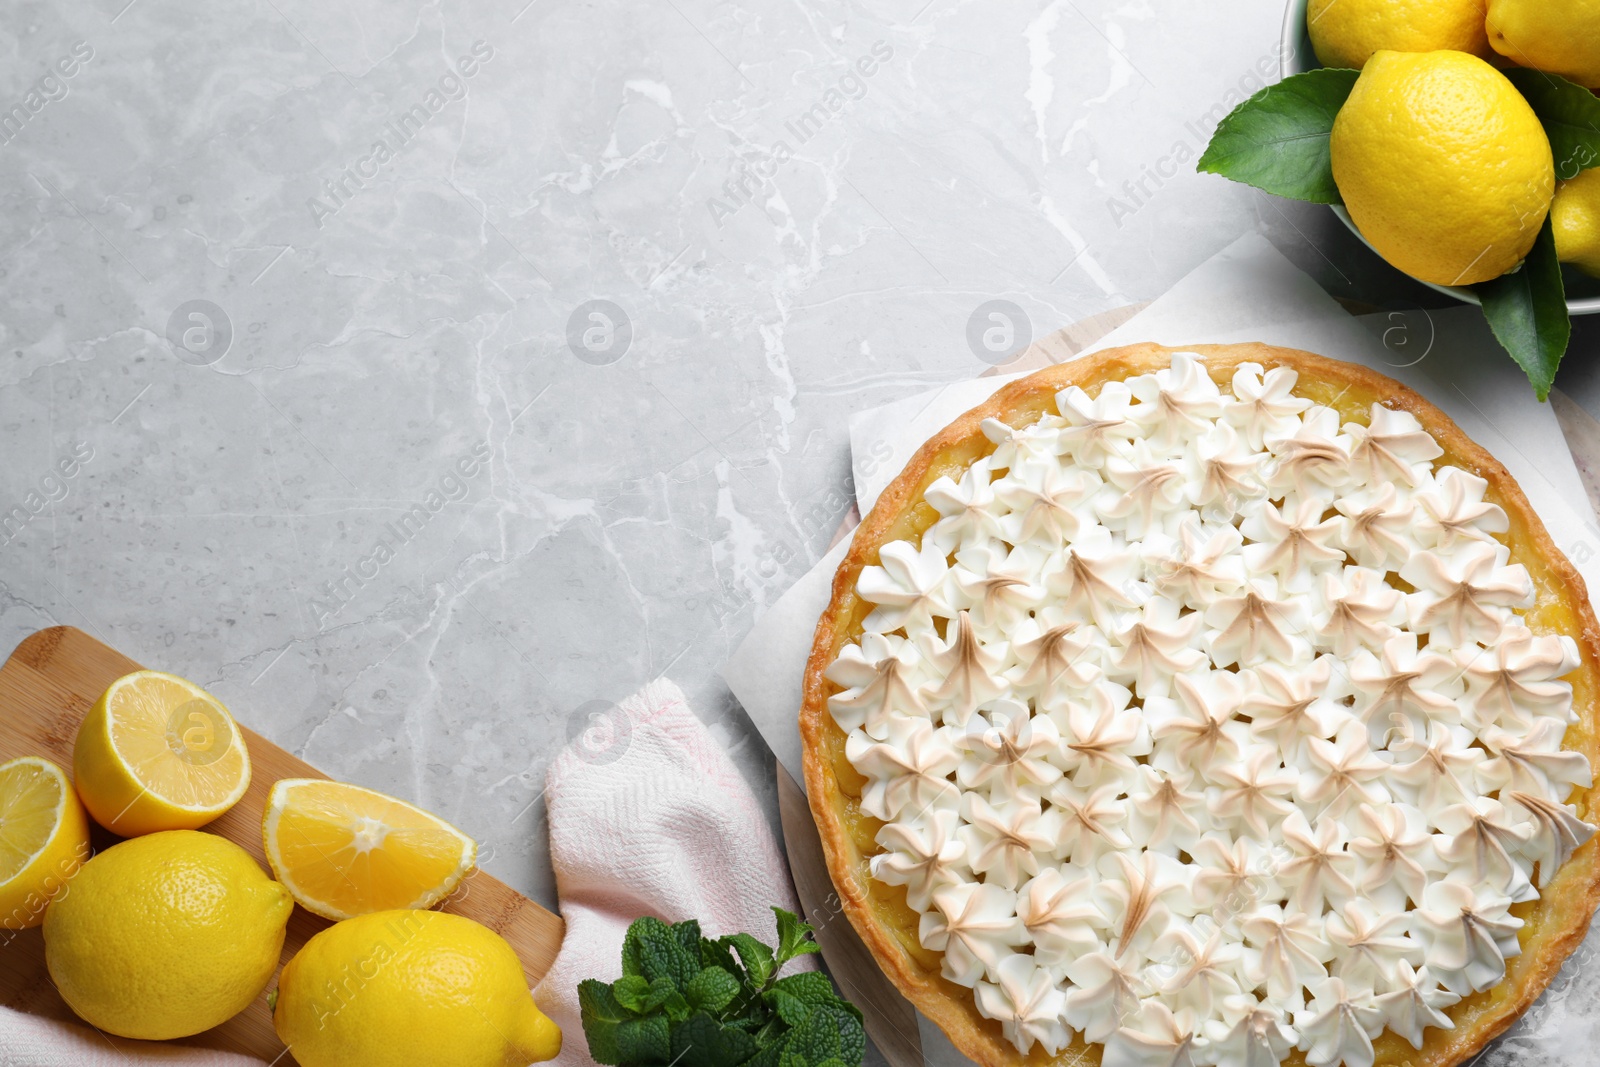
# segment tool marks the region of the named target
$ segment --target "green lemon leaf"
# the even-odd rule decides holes
[[[741,983],[727,971],[720,967],[712,966],[704,969],[691,980],[683,992],[690,1008],[715,1014],[720,1012],[736,999],[741,990]]]
[[[1322,68],[1294,75],[1253,95],[1222,120],[1196,167],[1201,172],[1214,173],[1279,196],[1325,204],[1342,202],[1332,175],[1329,146],[1334,120],[1360,74],[1355,70]]]
[[[1600,164],[1600,96],[1560,76],[1527,69],[1516,68],[1502,71],[1530,104],[1544,128],[1552,148],[1557,179],[1570,179],[1583,170]]]
[[[1571,324],[1566,305],[1560,264],[1557,259],[1552,223],[1548,216],[1533,248],[1519,269],[1473,287],[1481,300],[1483,311],[1495,336],[1527,374],[1539,400],[1546,400],[1570,338]]]
[[[779,942],[776,961],[778,969],[797,956],[820,951],[820,946],[809,937],[814,931],[814,927],[800,919],[796,915],[774,905],[771,910],[775,913]]]

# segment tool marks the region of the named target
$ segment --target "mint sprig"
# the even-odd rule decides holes
[[[623,976],[611,984],[591,979],[578,985],[582,1024],[593,1060],[612,1067],[860,1067],[866,1046],[861,1012],[838,995],[831,981],[820,972],[805,972],[779,978],[783,966],[799,956],[818,951],[812,926],[776,906],[777,950],[744,932],[715,939],[703,938],[695,920],[670,925],[648,916],[631,923],[622,948]]]
[[[1570,179],[1583,170],[1600,164],[1600,97],[1563,77],[1530,69],[1514,68],[1502,72],[1528,102],[1541,122],[1551,146],[1558,180]]]
[[[1198,171],[1216,174],[1288,198],[1323,204],[1342,202],[1332,174],[1329,143],[1335,117],[1349,95],[1360,73],[1354,70],[1328,68],[1298,74],[1258,92],[1223,119],[1197,164]]]

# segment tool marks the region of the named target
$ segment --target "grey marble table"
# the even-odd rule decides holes
[[[850,504],[845,421],[850,412],[984,368],[968,324],[994,299],[1020,307],[1030,335],[1154,295],[1248,228],[1262,231],[1339,297],[1384,309],[1437,305],[1440,299],[1375,262],[1328,216],[1193,173],[1192,163],[1221,113],[1274,72],[1281,0],[1033,0],[738,3],[709,0],[404,2],[23,0],[6,5],[0,43],[0,647],[52,623],[76,624],[137,658],[208,684],[248,723],[332,774],[415,798],[484,840],[487,868],[553,907],[540,792],[547,759],[592,713],[663,673],[681,684],[776,816],[769,754],[714,673],[759,613],[818,557]],[[1591,411],[1600,407],[1594,329],[1580,334],[1561,386]]]

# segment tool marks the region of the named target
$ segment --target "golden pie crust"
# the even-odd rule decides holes
[[[1302,351],[1251,343],[1172,349],[1148,343],[1112,349],[1041,370],[1006,386],[927,441],[882,495],[856,531],[850,550],[835,575],[831,601],[819,620],[804,678],[800,720],[807,791],[833,881],[851,923],[889,979],[966,1054],[984,1067],[1056,1064],[1099,1064],[1103,1046],[1076,1039],[1053,1057],[1037,1044],[1024,1056],[1003,1036],[999,1024],[978,1014],[972,991],[940,976],[941,953],[922,949],[917,937],[918,915],[905,901],[905,889],[873,880],[868,865],[882,823],[860,810],[864,779],[845,758],[845,736],[827,710],[827,698],[841,688],[823,676],[844,645],[858,638],[871,605],[855,593],[861,569],[878,563],[879,547],[902,538],[916,544],[939,516],[923,498],[924,490],[943,474],[958,478],[967,465],[995,449],[979,427],[990,416],[1018,428],[1055,412],[1055,394],[1073,384],[1096,396],[1101,385],[1167,368],[1175,351],[1199,353],[1211,378],[1226,390],[1239,363],[1251,362],[1298,371],[1296,394],[1338,410],[1342,422],[1367,423],[1373,402],[1413,414],[1444,450],[1437,463],[1457,466],[1488,481],[1485,499],[1505,509],[1510,526],[1501,538],[1532,579],[1536,599],[1523,621],[1536,634],[1564,633],[1577,641],[1582,665],[1569,676],[1577,721],[1566,730],[1563,748],[1582,753],[1600,769],[1600,632],[1581,576],[1557,547],[1508,470],[1414,390],[1367,368]],[[1521,955],[1509,961],[1501,983],[1445,1009],[1456,1029],[1428,1029],[1420,1052],[1391,1030],[1374,1039],[1377,1066],[1450,1067],[1471,1057],[1526,1011],[1584,937],[1600,896],[1600,840],[1598,835],[1578,849],[1536,900],[1511,907],[1521,920]],[[1586,822],[1600,823],[1600,788],[1577,789],[1567,798]],[[1283,1063],[1302,1067],[1305,1054],[1292,1049]]]

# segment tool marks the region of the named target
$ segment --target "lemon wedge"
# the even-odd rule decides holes
[[[442,819],[405,802],[359,786],[317,779],[284,779],[275,784],[269,796],[263,826],[265,853],[275,874],[302,906],[321,916],[338,921],[383,910],[430,908],[450,894],[476,863],[476,843]]]
[[[84,810],[60,766],[38,757],[23,757],[0,765],[0,928],[15,930],[41,925],[47,908],[90,855],[89,824]]]
[[[115,680],[98,700],[80,727],[75,748],[75,777],[79,796],[95,822],[126,838],[166,830],[198,829],[226,812],[244,795],[251,778],[251,765],[243,734],[223,704],[197,685],[178,676],[156,671],[138,671]]]

